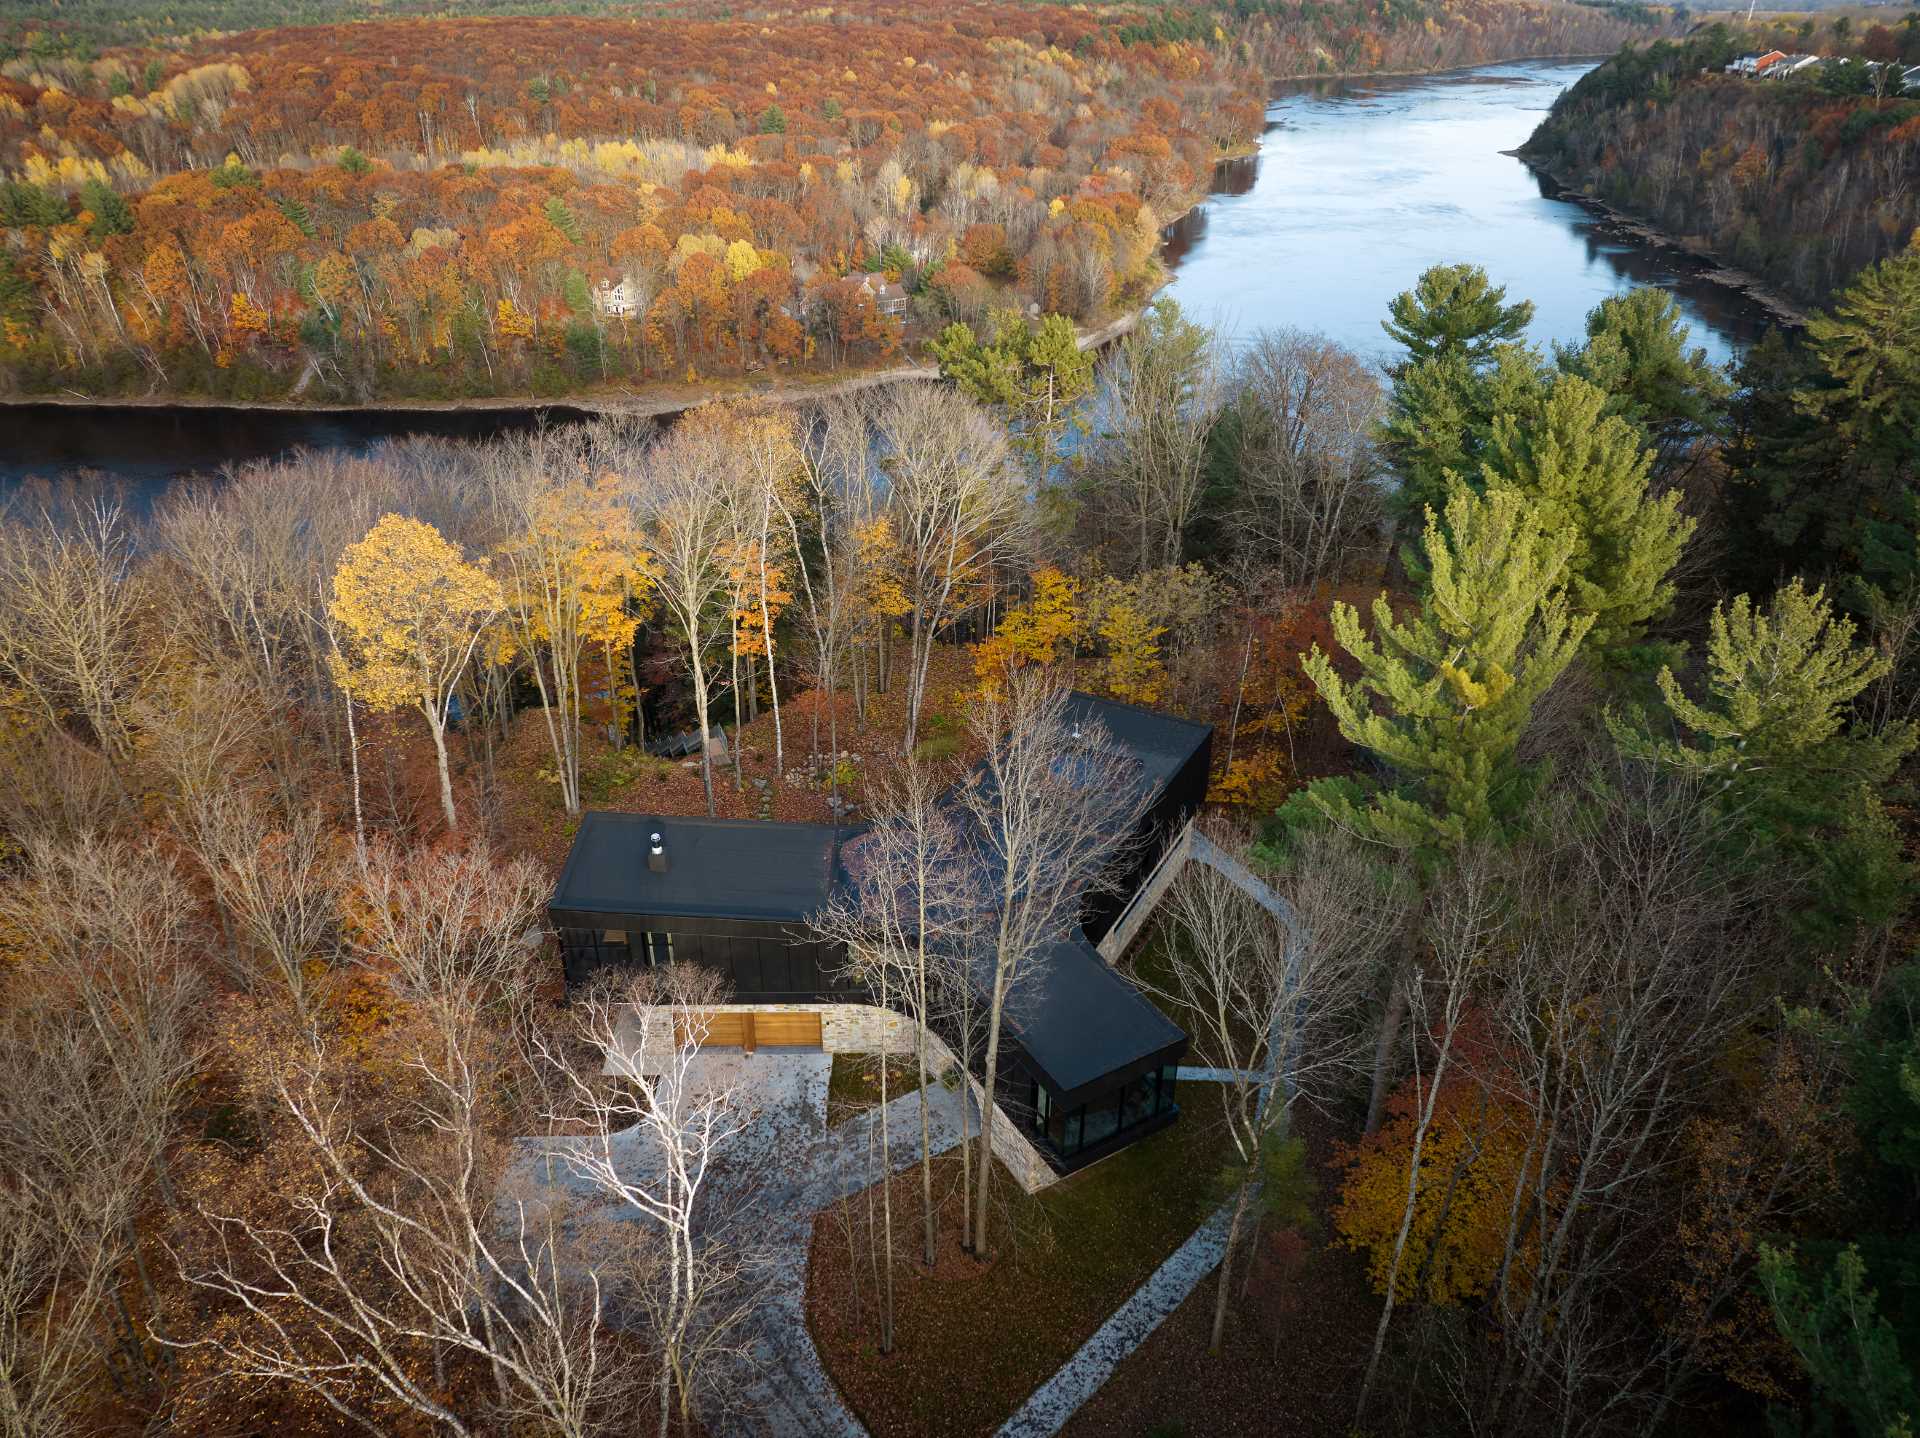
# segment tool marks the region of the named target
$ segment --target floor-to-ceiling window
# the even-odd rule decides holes
[[[1174,1108],[1177,1067],[1169,1065],[1138,1076],[1110,1092],[1072,1110],[1064,1112],[1054,1097],[1036,1081],[1031,1087],[1032,1125],[1062,1157],[1068,1157],[1148,1122]]]

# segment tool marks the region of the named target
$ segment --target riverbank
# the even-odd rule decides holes
[[[1613,51],[1544,55],[1523,55],[1427,69],[1399,70],[1373,70],[1357,72],[1313,72],[1269,77],[1269,85],[1301,83],[1310,81],[1359,80],[1403,78],[1438,78],[1508,65],[1532,63],[1569,63],[1588,61],[1602,62],[1612,57]]]
[[[1524,147],[1506,152],[1535,174],[1549,180],[1560,191],[1558,198],[1580,205],[1638,243],[1680,252],[1704,264],[1700,279],[1738,292],[1786,326],[1798,328],[1806,326],[1808,315],[1767,283],[1748,272],[1724,263],[1706,242],[1696,237],[1674,236],[1643,219],[1599,199],[1569,181],[1537,157],[1529,154]]]

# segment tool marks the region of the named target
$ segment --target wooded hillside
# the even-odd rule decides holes
[[[1723,260],[1759,276],[1806,303],[1822,303],[1862,268],[1903,249],[1920,220],[1920,101],[1845,92],[1864,88],[1864,64],[1847,67],[1858,74],[1814,80],[1750,80],[1721,70],[1736,55],[1772,48],[1920,65],[1920,17],[1910,17],[1897,29],[1877,25],[1857,31],[1845,18],[1819,31],[1807,20],[1746,30],[1714,25],[1681,44],[1660,43],[1626,51],[1582,80],[1556,106],[1525,148],[1563,180],[1678,237],[1696,238]]]
[[[992,298],[1090,319],[1142,295],[1155,277],[1159,217],[1191,203],[1217,155],[1257,135],[1262,112],[1255,72],[1216,45],[1126,41],[1115,24],[1068,8],[965,5],[931,20],[916,8],[879,0],[854,13],[788,12],[759,21],[550,19],[412,21],[251,32],[172,49],[12,65],[0,88],[0,155],[10,174],[0,205],[11,239],[0,288],[8,329],[1,354],[13,388],[197,390],[255,398],[307,384],[316,397],[554,391],[602,382],[885,355],[900,327],[859,276],[879,270],[914,289],[933,319],[974,318]]]
[[[895,0],[869,0],[847,9],[769,5],[743,16],[712,6],[545,17],[492,13],[182,34],[191,23],[275,24],[245,4],[161,12],[129,2],[82,21],[16,16],[0,81],[0,393],[167,394],[346,400],[538,394],[797,366],[831,369],[883,359],[910,337],[1007,307],[1094,321],[1140,302],[1157,283],[1159,227],[1198,198],[1218,156],[1247,148],[1260,133],[1264,76],[1444,66],[1512,56],[1606,49],[1667,23],[1664,11],[1509,0],[1105,7],[970,3],[933,12]]]

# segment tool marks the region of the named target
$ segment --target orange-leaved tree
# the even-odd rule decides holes
[[[1529,1159],[1526,1112],[1500,1094],[1496,1077],[1481,1060],[1496,1058],[1483,1023],[1471,1014],[1452,1036],[1456,1062],[1440,1076],[1438,1092],[1430,1094],[1431,1076],[1415,1076],[1387,1101],[1388,1122],[1350,1148],[1333,1222],[1343,1244],[1368,1255],[1369,1279],[1383,1296],[1391,1284],[1397,1300],[1455,1304],[1487,1293],[1500,1275],[1509,1229],[1509,1210]],[[1394,1251],[1411,1194],[1411,1215],[1397,1263]],[[1514,1255],[1517,1273],[1529,1272],[1534,1260],[1530,1250]],[[1413,1140],[1424,1119],[1425,1132],[1416,1151]]]
[[[337,681],[349,695],[377,711],[417,707],[428,723],[435,745],[443,815],[449,829],[457,828],[445,739],[455,693],[483,632],[503,605],[500,587],[485,569],[466,560],[458,547],[425,522],[389,513],[361,540],[346,549],[335,572],[329,609],[342,641],[333,665]]]
[[[973,664],[982,697],[996,700],[1004,697],[1004,684],[1008,674],[1028,666],[1050,667],[1064,657],[1073,658],[1087,626],[1081,604],[1082,585],[1050,564],[1033,571],[1031,599],[1006,610],[992,634],[972,646]]]

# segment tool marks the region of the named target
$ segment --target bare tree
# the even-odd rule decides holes
[[[134,755],[130,712],[164,655],[165,647],[153,629],[149,590],[136,569],[132,529],[118,503],[99,498],[61,513],[45,507],[31,514],[15,510],[0,517],[0,678],[53,728],[77,718],[104,754],[121,770]]]
[[[66,998],[116,1060],[105,1076],[136,1137],[128,1141],[128,1155],[142,1175],[152,1174],[169,1189],[163,1158],[181,1104],[199,1069],[200,1047],[194,1029],[205,991],[193,960],[205,945],[196,902],[170,860],[157,847],[108,838],[84,837],[68,840],[36,839],[27,843],[28,872],[0,888],[0,919],[37,958],[37,977]]]
[[[917,739],[934,642],[983,597],[982,590],[998,564],[1020,553],[1027,543],[1033,517],[1003,426],[959,392],[943,385],[897,385],[875,412],[876,437],[887,486],[887,513],[900,548],[906,598],[911,607],[907,716],[903,748],[910,751]]]
[[[260,689],[251,670],[210,668],[193,670],[170,684],[164,694],[147,696],[134,707],[143,740],[143,764],[164,783],[174,803],[187,814],[233,785],[253,779],[260,768],[270,723],[275,717],[276,693]],[[297,765],[294,780],[306,775]]]
[[[281,823],[270,814],[259,796],[238,785],[217,791],[202,791],[187,812],[187,841],[207,874],[226,927],[231,971],[240,986],[253,989],[267,982],[284,992],[303,1028],[310,1016],[313,964],[322,963],[336,951],[338,939],[338,898],[345,880],[343,860],[320,812],[314,807],[301,808]]]
[[[1232,517],[1240,541],[1263,567],[1275,568],[1286,588],[1305,588],[1346,578],[1364,557],[1381,551],[1385,537],[1381,467],[1372,440],[1385,401],[1374,371],[1356,355],[1325,338],[1291,329],[1258,333],[1239,356],[1229,383],[1229,457],[1239,483],[1239,498]]]
[[[936,1257],[936,1210],[933,1197],[930,1120],[925,1098],[930,1086],[929,1047],[935,1008],[942,996],[941,973],[961,952],[957,931],[970,906],[969,896],[958,888],[969,875],[960,863],[961,835],[954,810],[940,801],[942,791],[925,765],[910,756],[902,770],[878,780],[867,796],[872,825],[841,849],[850,884],[811,922],[816,934],[848,952],[850,970],[884,1009],[896,995],[915,1019],[915,1056],[920,1089],[922,1236],[923,1261],[930,1269]],[[891,1173],[890,1158],[883,1158],[883,1171]]]
[[[59,1438],[91,1431],[84,1414],[108,1384],[125,1391],[124,1369],[140,1376],[146,1368],[144,1333],[112,1299],[124,1283],[128,1256],[137,1251],[134,1218],[144,1177],[142,1116],[121,1101],[113,1074],[117,1051],[65,996],[45,988],[24,991],[15,984],[0,1035],[0,1258],[0,1433],[10,1438]],[[117,1310],[122,1326],[117,1344],[107,1343]]]
[[[567,1438],[620,1431],[646,1386],[638,1365],[602,1332],[610,1296],[591,1265],[582,1264],[571,1247],[566,1210],[553,1197],[495,1193],[506,1152],[488,1132],[489,1046],[470,1016],[403,1064],[418,1093],[405,1130],[365,1131],[353,1121],[318,1043],[275,1082],[278,1103],[317,1163],[311,1187],[287,1196],[283,1221],[202,1209],[207,1231],[175,1252],[183,1279],[234,1304],[252,1320],[213,1337],[174,1340],[182,1349],[218,1345],[227,1364],[241,1375],[293,1384],[311,1392],[348,1420],[378,1431],[383,1413],[393,1407],[425,1417],[459,1436],[497,1431],[486,1415],[462,1411],[445,1397],[450,1358],[491,1379],[490,1404],[506,1427],[525,1422]]]
[[[1098,723],[1071,714],[1068,694],[1043,669],[1029,668],[1008,675],[995,698],[977,700],[969,715],[969,727],[987,753],[979,772],[956,792],[970,823],[962,842],[974,874],[967,879],[983,907],[984,966],[977,980],[988,993],[983,1077],[986,1101],[980,1144],[972,1247],[982,1257],[988,1252],[988,1192],[992,1158],[991,1143],[1001,1029],[1010,1000],[1036,964],[1044,963],[1049,949],[1069,939],[1088,898],[1108,885],[1123,866],[1135,822],[1143,811],[1146,787],[1133,761]]]
[[[1180,562],[1185,534],[1201,500],[1210,436],[1219,417],[1220,375],[1211,332],[1182,318],[1176,304],[1166,300],[1153,307],[1124,339],[1103,373],[1103,437],[1094,450],[1095,490],[1107,523],[1122,519],[1132,531],[1131,569],[1136,572]]]
[[[1401,980],[1410,1016],[1411,1058],[1418,1105],[1411,1138],[1405,1196],[1385,1275],[1385,1298],[1355,1406],[1355,1427],[1363,1424],[1397,1304],[1402,1269],[1421,1192],[1422,1156],[1474,991],[1475,971],[1491,938],[1501,926],[1504,905],[1511,897],[1501,889],[1501,857],[1485,846],[1462,850],[1450,872],[1448,885],[1428,904],[1426,922],[1430,953]]]
[[[349,934],[361,961],[380,967],[401,996],[433,1013],[454,1016],[513,999],[532,981],[530,935],[535,933],[551,885],[541,865],[529,858],[499,859],[477,840],[458,850],[431,849],[408,852],[383,842],[372,845],[348,895],[353,907]]]
[[[22,723],[0,732],[0,824],[10,836],[64,842],[105,833],[124,817],[132,805],[107,759],[63,730]]]
[[[829,750],[839,753],[838,697],[843,668],[854,634],[856,590],[860,576],[860,531],[877,510],[871,437],[865,409],[854,399],[830,400],[801,430],[808,441],[798,483],[777,489],[774,495],[795,564],[811,644],[813,676],[827,709]],[[810,755],[818,759],[820,702],[813,705]],[[837,764],[829,772],[837,787]]]
[[[797,422],[787,408],[762,405],[740,410],[730,432],[736,487],[732,497],[736,568],[745,565],[742,609],[759,616],[757,642],[766,666],[773,715],[775,775],[783,778],[785,754],[778,673],[774,597],[771,576],[803,558],[796,542],[789,551],[789,517],[805,465]]]
[[[677,964],[631,976],[624,984],[599,986],[575,998],[576,1032],[589,1056],[549,1036],[536,1037],[536,1052],[560,1079],[563,1102],[549,1115],[553,1136],[542,1143],[545,1168],[560,1170],[598,1200],[606,1222],[630,1225],[642,1236],[632,1301],[649,1317],[647,1338],[655,1347],[658,1433],[666,1438],[676,1414],[685,1423],[721,1355],[739,1351],[740,1329],[756,1299],[753,1255],[708,1213],[709,1186],[729,1142],[741,1133],[748,1119],[730,1078],[698,1058],[710,1030],[710,1008],[726,996],[720,977],[699,965]]]
[[[1265,1167],[1288,1138],[1291,1110],[1300,1100],[1318,1101],[1364,1066],[1367,1048],[1361,1019],[1373,956],[1393,935],[1368,895],[1382,882],[1377,868],[1337,833],[1317,834],[1303,844],[1283,884],[1289,903],[1245,866],[1243,840],[1216,824],[1196,837],[1206,851],[1189,858],[1162,904],[1162,920],[1174,931],[1164,978],[1137,978],[1185,1016],[1197,1060],[1225,1073],[1217,1085],[1240,1172],[1217,1286],[1210,1345],[1217,1353],[1224,1337],[1234,1258],[1256,1208]]]
[[[1563,795],[1542,820],[1549,839],[1533,856],[1518,903],[1537,918],[1518,943],[1499,950],[1497,1015],[1510,1100],[1527,1116],[1528,1144],[1510,1199],[1505,1250],[1493,1297],[1502,1335],[1500,1359],[1478,1400],[1488,1431],[1529,1432],[1545,1418],[1559,1431],[1579,1434],[1618,1419],[1644,1394],[1623,1343],[1639,1320],[1620,1294],[1654,1234],[1659,1194],[1682,1159],[1683,1116],[1711,1075],[1728,1037],[1752,1017],[1760,998],[1752,982],[1778,934],[1762,878],[1738,861],[1733,828],[1708,802],[1702,783],[1617,760]]]
[[[723,414],[709,405],[686,416],[653,450],[636,481],[635,501],[644,517],[648,544],[659,566],[658,597],[686,652],[690,682],[701,739],[701,769],[708,814],[715,813],[710,709],[716,676],[711,667],[714,651],[730,631],[725,602],[728,577],[724,549],[728,536],[726,497],[729,459]]]

